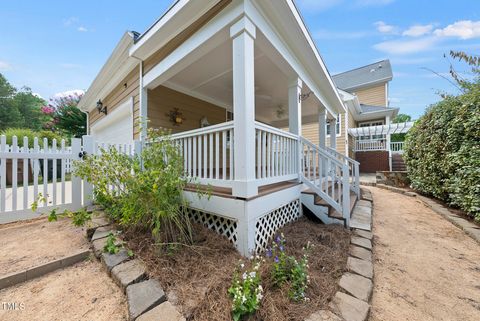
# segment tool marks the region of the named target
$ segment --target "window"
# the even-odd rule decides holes
[[[338,117],[336,121],[336,137],[341,136],[341,115],[338,115]],[[327,136],[330,136],[330,123],[327,123],[326,128],[326,132]]]

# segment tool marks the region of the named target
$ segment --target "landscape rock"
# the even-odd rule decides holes
[[[99,259],[102,254],[107,241],[107,238],[101,238],[92,242],[92,247],[94,255]]]
[[[372,202],[365,200],[360,200],[357,202],[357,206],[362,206],[371,208],[372,206]]]
[[[355,236],[351,236],[351,243],[353,244],[367,249],[370,250],[372,249],[372,244],[370,240],[362,237]]]
[[[104,238],[108,236],[111,233],[115,234],[114,235],[118,234],[118,231],[114,230],[112,226],[108,225],[109,226],[105,226],[97,228],[93,234],[91,240],[92,242],[98,239]]]
[[[337,292],[334,298],[330,304],[330,306],[334,312],[342,317],[346,321],[365,321],[367,318],[369,310],[369,304],[345,293]]]
[[[127,287],[131,284],[138,282],[146,277],[146,269],[144,264],[139,260],[135,259],[118,265],[113,268],[111,272],[112,276],[116,282],[120,285],[123,290],[125,291]]]
[[[372,253],[371,251],[364,248],[352,245],[351,245],[349,249],[349,254],[354,257],[364,260],[372,262]]]
[[[358,299],[368,302],[372,293],[373,285],[372,281],[362,276],[350,273],[345,273],[341,278],[339,282],[339,286],[348,293],[352,295]]]
[[[352,272],[356,273],[370,279],[373,277],[373,267],[372,262],[367,261],[351,257],[348,257],[347,262],[347,269]]]
[[[314,313],[308,317],[305,321],[343,321],[343,319],[336,315],[332,312],[328,310],[321,310],[319,311]]]
[[[366,231],[362,230],[355,229],[354,232],[356,235],[367,239],[372,240],[373,236],[373,233],[371,232]]]
[[[117,253],[115,254],[103,253],[101,254],[101,258],[103,263],[107,269],[108,272],[110,273],[113,268],[118,265],[129,260],[130,258],[128,255],[127,250],[123,249],[119,249],[121,250]]]
[[[87,238],[91,239],[96,230],[100,227],[104,227],[110,225],[110,223],[107,217],[103,215],[98,215],[100,216],[93,217],[91,221],[89,222],[86,230]]]
[[[91,212],[98,211],[102,211],[103,209],[104,208],[100,205],[90,205],[86,207],[85,210],[90,213]]]
[[[136,321],[184,321],[186,320],[177,310],[170,302],[167,301],[154,308],[138,317]]]
[[[142,314],[150,310],[166,300],[165,294],[158,281],[153,279],[133,284],[128,286],[126,291],[127,297],[128,306],[129,314],[129,319],[132,321],[138,318]]]

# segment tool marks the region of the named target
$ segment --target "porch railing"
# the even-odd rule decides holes
[[[261,181],[259,185],[265,185],[298,178],[298,163],[299,159],[298,154],[298,136],[262,123],[256,121],[255,125],[256,135],[256,178]]]
[[[349,226],[350,214],[350,172],[348,164],[339,160],[328,151],[320,148],[302,137],[300,139],[302,155],[302,167],[301,171],[302,177],[302,182],[314,191],[318,195],[324,199],[327,203],[340,213],[345,220],[346,226]]]
[[[201,184],[211,184],[222,187],[232,187],[234,179],[234,132],[233,121],[188,131],[170,136],[178,144],[184,160],[184,167],[186,175],[196,179]]]
[[[355,151],[363,151],[382,150],[387,150],[387,148],[386,139],[373,139],[371,140],[357,140],[355,146]]]
[[[359,198],[360,194],[359,168],[360,163],[357,161],[349,157],[344,155],[333,149],[329,147],[326,147],[326,151],[330,153],[340,161],[347,164],[349,169],[349,176],[350,188]]]
[[[403,152],[404,148],[404,142],[391,142],[390,145],[390,149],[392,152],[401,153]]]

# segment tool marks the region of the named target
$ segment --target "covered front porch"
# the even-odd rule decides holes
[[[200,185],[208,185],[217,190],[229,191],[230,196],[242,199],[250,199],[259,195],[268,186],[284,182],[301,181],[301,170],[307,165],[302,150],[314,150],[301,142],[302,119],[315,117],[321,125],[318,133],[320,142],[325,142],[325,124],[329,121],[334,121],[338,114],[338,108],[344,108],[328,103],[326,89],[318,87],[307,75],[300,77],[303,71],[297,69],[246,16],[230,26],[226,26],[201,46],[189,52],[186,56],[167,66],[165,59],[150,67],[143,77],[142,99],[144,108],[143,113],[153,128],[166,128],[172,131],[172,137],[179,145],[183,155],[186,174]],[[325,155],[315,152],[316,160],[324,156],[323,166],[327,166],[327,158],[332,156],[324,151]],[[318,175],[319,167],[311,165],[311,170],[320,179]],[[331,147],[336,148],[334,139]],[[176,50],[181,50],[185,43]]]

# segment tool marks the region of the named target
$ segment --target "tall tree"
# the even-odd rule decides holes
[[[16,90],[7,80],[0,72],[0,131],[10,127],[17,127],[21,126],[23,119],[22,115],[13,103],[13,98],[16,94]]]

